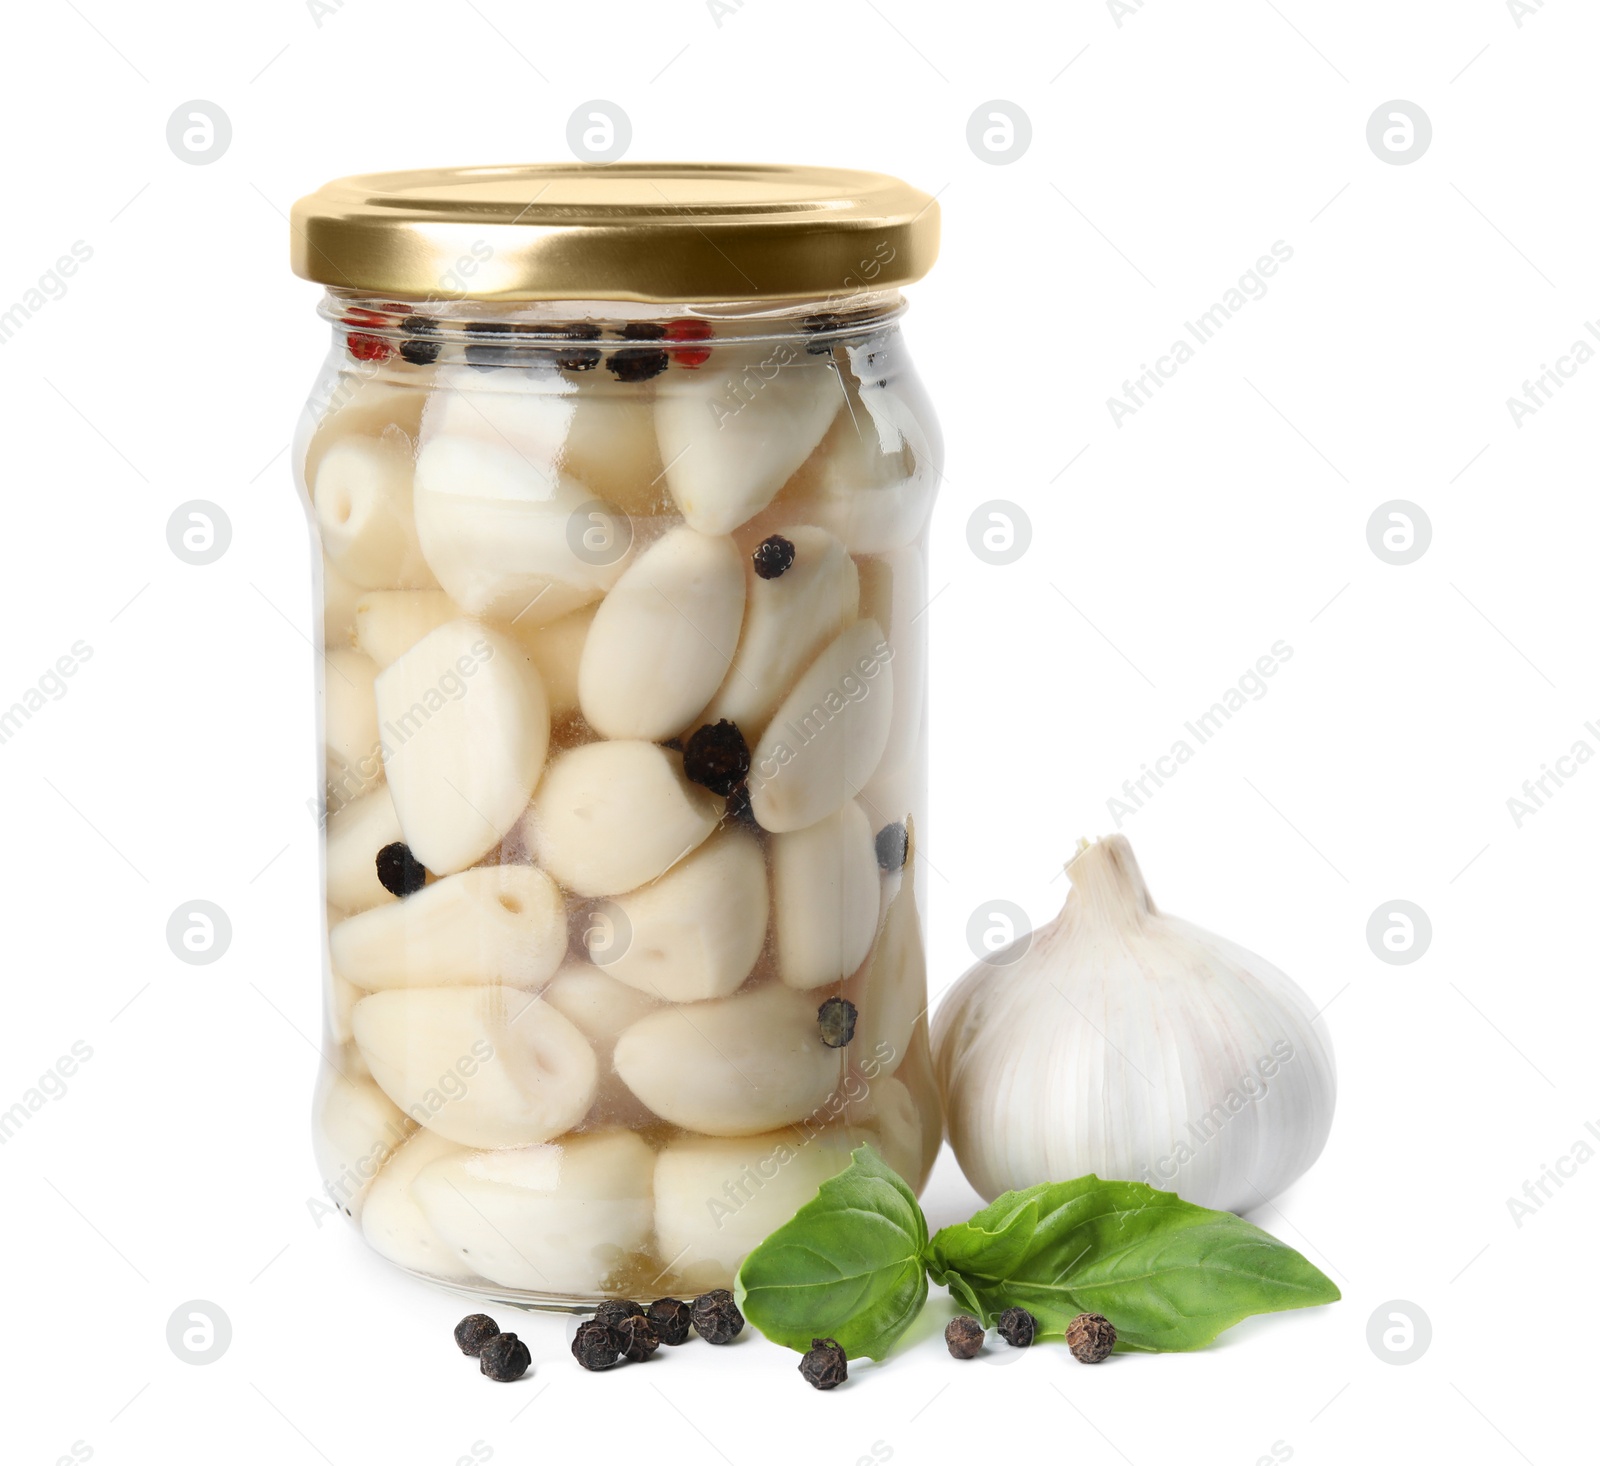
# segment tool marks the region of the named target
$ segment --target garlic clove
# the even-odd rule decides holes
[[[812,827],[773,836],[770,845],[779,976],[791,987],[808,990],[839,981],[856,970],[869,953],[878,924],[881,883],[872,830],[864,810],[853,801]]]
[[[427,441],[416,460],[415,513],[420,545],[438,582],[465,611],[532,626],[545,624],[599,598],[624,572],[632,530],[602,513],[603,527],[615,537],[616,556],[588,551],[583,534],[595,496],[585,484],[564,474],[551,476],[504,444],[457,436],[438,436]]]
[[[894,657],[894,707],[885,749],[877,767],[858,795],[877,829],[890,822],[906,820],[908,813],[923,807],[926,799],[925,734],[928,665],[925,640],[918,623],[929,604],[926,557],[918,547],[859,561],[862,615],[878,621]]]
[[[613,899],[622,919],[606,931],[595,930],[588,943],[592,960],[613,977],[660,1000],[682,1003],[727,996],[740,987],[760,957],[767,932],[769,903],[766,866],[755,836],[732,826],[719,832],[650,885]]]
[[[846,391],[846,409],[838,413],[820,444],[786,484],[771,509],[822,526],[838,537],[852,554],[882,554],[911,545],[927,526],[938,484],[942,445],[927,430],[934,420],[917,383],[909,393],[902,383],[880,381],[878,371],[853,379]],[[858,360],[855,364],[858,373],[871,370]]]
[[[841,405],[840,385],[834,370],[787,345],[720,350],[715,355],[720,371],[673,372],[657,387],[656,420],[660,455],[673,499],[689,525],[705,534],[727,534],[766,506],[819,442]]]
[[[810,1117],[826,1100],[840,1079],[839,1054],[823,1045],[818,1030],[816,1001],[776,983],[730,997],[679,1007],[664,1008],[635,1022],[617,1040],[613,1061],[617,1072],[637,1097],[667,1122],[708,1135],[736,1136],[754,1134]]]
[[[657,1000],[620,981],[587,962],[571,962],[562,967],[543,992],[544,1000],[569,1019],[590,1043],[595,1052],[599,1071],[598,1089],[585,1125],[616,1125],[637,1130],[660,1122],[629,1090],[612,1068],[612,1054],[617,1037],[631,1024],[659,1007]]]
[[[716,829],[723,812],[721,800],[684,777],[681,755],[644,741],[615,740],[585,744],[569,749],[552,760],[534,796],[527,835],[540,863],[569,891],[584,897],[621,894],[650,883],[695,849]]]
[[[461,1153],[459,1146],[423,1128],[403,1143],[387,1162],[367,1191],[360,1221],[365,1239],[380,1255],[402,1267],[448,1281],[462,1281],[477,1276],[472,1266],[439,1237],[411,1195],[411,1187],[421,1171],[432,1163]]]
[[[811,826],[841,808],[872,777],[886,746],[894,705],[893,655],[876,620],[857,621],[819,654],[782,703],[754,749],[749,780],[752,810],[761,827],[779,834]]]
[[[339,650],[325,653],[323,671],[323,723],[326,773],[330,807],[337,808],[375,787],[384,777],[374,687],[378,670],[374,662],[354,650]]]
[[[924,1163],[924,1126],[913,1095],[904,1083],[886,1074],[864,1084],[863,1096],[846,1107],[842,1123],[871,1143],[885,1162],[918,1191],[925,1180],[929,1166]]]
[[[1067,867],[1072,889],[1058,918],[964,976],[941,1003],[934,1029],[935,1064],[952,1145],[968,1179],[986,1198],[1068,1174],[1143,1181],[1203,1206],[1240,1212],[1263,1204],[1298,1178],[1319,1155],[1331,1127],[1335,1093],[1334,1060],[1325,1027],[1306,995],[1269,963],[1233,943],[1156,910],[1126,838],[1116,834],[1082,850]]]
[[[885,1071],[893,1073],[911,1053],[917,1024],[926,1012],[926,961],[915,889],[913,849],[867,961],[845,982],[844,997],[856,1006],[858,1017],[851,1050],[857,1064],[873,1058]]]
[[[656,1158],[654,1181],[656,1251],[669,1265],[673,1285],[687,1292],[730,1286],[745,1256],[813,1197],[820,1185],[849,1165],[849,1142],[835,1132],[807,1133],[790,1128],[742,1138],[711,1138],[689,1134],[669,1143]]]
[[[423,1169],[411,1188],[418,1207],[434,1231],[466,1266],[498,1285],[550,1295],[590,1295],[603,1291],[612,1275],[648,1245],[652,1216],[651,1185],[654,1155],[642,1140],[625,1130],[603,1130],[546,1144],[444,1157]]]
[[[314,588],[315,603],[320,608],[323,624],[323,643],[326,650],[351,649],[355,644],[355,621],[356,607],[367,592],[341,575],[323,553],[321,557],[321,584]]]
[[[819,653],[857,619],[860,603],[860,580],[857,568],[835,536],[813,526],[788,526],[776,531],[795,545],[794,563],[780,577],[761,579],[745,557],[747,603],[745,620],[732,666],[711,704],[696,721],[699,725],[728,718],[742,729],[765,729],[789,687]]]
[[[383,590],[365,592],[357,601],[354,611],[354,643],[358,651],[372,660],[379,669],[385,668],[437,627],[459,617],[462,612],[444,592],[435,590]]]
[[[401,1109],[432,1130],[463,1145],[486,1147],[520,1146],[548,1140],[575,1125],[589,1111],[597,1086],[597,1064],[592,1050],[575,1025],[535,996],[515,988],[468,986],[393,989],[370,994],[355,1005],[352,1016],[353,1035],[378,1085]]]
[[[334,1074],[320,1085],[314,1108],[313,1139],[314,1155],[327,1197],[348,1215],[359,1220],[367,1191],[387,1159],[416,1127],[372,1081]]]
[[[547,371],[500,368],[486,375],[471,367],[442,368],[425,417],[423,441],[439,436],[475,439],[508,449],[552,479],[564,473],[586,486],[592,494],[631,515],[660,514],[667,498],[656,437],[653,402],[634,388],[590,374],[575,391],[569,381]]]
[[[585,718],[602,737],[659,740],[681,733],[724,681],[738,641],[745,600],[745,575],[735,543],[726,536],[708,536],[682,525],[664,535],[635,560],[602,601],[588,634],[579,671],[579,698]]]
[[[344,978],[368,991],[458,983],[505,984],[535,991],[548,981],[565,958],[568,942],[565,906],[560,891],[547,874],[529,865],[477,867],[440,879],[408,897],[347,918],[329,933],[333,965]]]
[[[307,411],[315,415],[320,407],[326,407],[309,436],[303,467],[305,482],[314,484],[322,459],[334,446],[352,439],[415,443],[429,393],[414,387],[400,387],[379,377],[365,376],[358,372],[342,373],[332,385],[324,403],[307,403]]]
[[[598,607],[590,604],[549,623],[530,627],[522,621],[514,621],[509,629],[539,673],[547,694],[552,722],[568,717],[579,709],[578,679],[582,653]]]
[[[352,1041],[351,1015],[355,1004],[366,995],[365,991],[348,982],[336,971],[332,971],[329,989],[326,1015],[328,1031],[335,1044],[343,1047]],[[341,1069],[349,1077],[355,1077],[340,1065]]]
[[[376,709],[385,741],[384,764],[396,809],[412,853],[428,870],[441,874],[459,871],[479,860],[507,834],[525,809],[546,756],[549,738],[549,707],[537,673],[513,640],[464,617],[433,630],[380,674],[375,683]]]
[[[437,584],[419,545],[413,513],[413,463],[410,441],[398,435],[380,438],[351,438],[332,445],[322,457],[310,484],[312,503],[324,552],[343,577],[363,587],[425,588]]]
[[[381,785],[331,813],[327,819],[325,856],[326,894],[329,902],[347,913],[358,913],[397,900],[377,879],[376,857],[385,846],[404,840],[388,786]]]

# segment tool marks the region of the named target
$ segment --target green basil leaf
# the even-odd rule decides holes
[[[927,1221],[907,1184],[865,1144],[854,1151],[849,1168],[822,1184],[816,1197],[800,1209],[790,1221],[766,1238],[746,1259],[738,1275],[736,1297],[748,1320],[770,1340],[804,1352],[816,1337],[832,1337],[850,1357],[882,1358],[921,1310],[929,1290],[922,1256],[928,1242]]]
[[[1233,1214],[1198,1207],[1142,1183],[1102,1181],[1093,1175],[1005,1194],[966,1223],[942,1229],[928,1244],[928,1266],[934,1277],[976,1310],[986,1326],[1003,1308],[1020,1304],[1036,1316],[1041,1334],[1060,1335],[1080,1311],[1104,1314],[1118,1330],[1118,1348],[1158,1351],[1198,1349],[1246,1316],[1338,1301],[1339,1289],[1301,1254]]]

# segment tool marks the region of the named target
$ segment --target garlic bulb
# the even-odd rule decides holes
[[[1115,834],[1081,850],[1066,869],[1073,888],[1058,918],[970,969],[939,1007],[934,1024],[935,1066],[953,1148],[970,1183],[988,1200],[1004,1191],[1086,1175],[1142,1181],[1205,1207],[1246,1212],[1284,1190],[1316,1161],[1330,1132],[1335,1094],[1334,1058],[1327,1032],[1308,997],[1270,963],[1221,938],[1155,910],[1127,839]]]

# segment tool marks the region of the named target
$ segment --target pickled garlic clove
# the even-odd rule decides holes
[[[860,560],[862,615],[878,621],[894,654],[894,707],[884,753],[874,774],[861,789],[860,797],[876,829],[888,823],[905,820],[908,813],[922,806],[925,796],[924,758],[927,675],[927,655],[918,621],[929,605],[926,556],[918,549],[911,549]]]
[[[671,1123],[708,1135],[735,1136],[754,1134],[807,1118],[824,1105],[840,1076],[839,1054],[823,1045],[818,1033],[817,1004],[812,997],[775,984],[730,997],[694,1004],[690,1009],[666,1008],[642,1018],[619,1037],[614,1053],[614,1066],[629,1088],[655,1113]]]
[[[354,646],[382,670],[437,627],[461,616],[461,610],[444,592],[435,590],[382,590],[363,593],[354,608]]]
[[[476,1275],[474,1269],[440,1239],[410,1193],[418,1174],[431,1163],[459,1154],[461,1148],[429,1130],[421,1129],[404,1142],[386,1163],[367,1191],[361,1217],[362,1231],[367,1241],[381,1256],[403,1267],[453,1281],[463,1281]]]
[[[314,1106],[313,1150],[325,1193],[332,1203],[358,1220],[367,1191],[385,1161],[417,1126],[371,1081],[333,1073],[320,1085]]]
[[[708,370],[672,373],[657,389],[656,424],[661,457],[672,496],[688,525],[707,534],[726,534],[763,509],[818,444],[841,406],[840,382],[831,366],[819,363],[788,342],[766,348],[723,348],[716,352]]]
[[[434,1231],[472,1271],[501,1286],[548,1294],[593,1294],[601,1291],[617,1267],[648,1244],[652,1219],[651,1184],[654,1157],[647,1144],[626,1130],[604,1130],[565,1138],[559,1143],[449,1156],[424,1167],[410,1189],[418,1207]]]
[[[333,966],[346,980],[368,990],[464,983],[502,983],[531,990],[541,988],[560,966],[568,946],[565,906],[559,889],[545,873],[525,864],[477,867],[443,878],[405,898],[347,918],[329,933]]]
[[[325,555],[344,578],[363,587],[429,588],[437,584],[419,546],[413,511],[413,463],[409,440],[398,436],[378,439],[354,438],[336,443],[324,454],[311,481],[311,498]]]
[[[656,1251],[664,1261],[671,1260],[670,1275],[684,1291],[730,1286],[744,1257],[815,1195],[820,1185],[849,1165],[849,1142],[841,1133],[782,1130],[740,1138],[713,1138],[691,1135],[671,1141],[656,1158],[654,1184]]]
[[[367,792],[384,779],[374,687],[379,668],[370,659],[352,649],[325,653],[322,679],[325,758],[330,807],[337,808]]]
[[[508,448],[552,478],[565,473],[626,514],[660,514],[667,499],[656,436],[654,406],[649,395],[595,373],[585,374],[580,384],[546,371],[504,367],[490,373],[458,367],[441,369],[423,421],[423,443],[437,436],[468,437]]]
[[[695,849],[716,829],[723,812],[722,801],[684,777],[681,755],[648,742],[619,740],[586,744],[565,751],[552,760],[534,796],[527,835],[540,863],[568,890],[580,896],[618,895],[650,883]]]
[[[355,644],[356,630],[355,618],[357,605],[367,592],[340,574],[323,553],[321,557],[321,584],[318,602],[322,609],[324,647],[329,650],[353,648]]]
[[[590,604],[548,624],[529,627],[524,619],[511,623],[510,630],[538,671],[546,691],[552,721],[558,721],[577,711],[579,706],[578,681],[582,653],[598,607]]]
[[[763,729],[797,677],[833,639],[857,619],[861,600],[858,570],[837,539],[826,531],[809,526],[788,526],[775,531],[795,546],[794,562],[783,574],[768,580],[756,575],[746,556],[746,614],[733,664],[715,697],[696,722],[705,723],[725,718],[750,731]]]
[[[619,909],[622,921],[589,934],[590,959],[611,975],[639,991],[670,1002],[690,1002],[726,996],[740,987],[759,959],[767,931],[769,902],[765,862],[755,837],[732,826],[715,835],[652,884],[615,898],[610,904]]]
[[[384,743],[384,765],[407,845],[423,866],[440,875],[460,870],[479,860],[503,838],[526,808],[550,742],[548,705],[538,674],[513,640],[465,617],[435,629],[383,671],[376,680],[376,706]]]
[[[872,379],[850,383],[846,403],[819,444],[784,486],[771,511],[819,525],[836,534],[852,555],[881,554],[913,544],[926,526],[938,488],[940,446],[928,433],[932,412],[889,382]]]
[[[381,785],[331,813],[327,820],[325,855],[326,891],[328,902],[351,914],[393,902],[396,898],[377,878],[376,856],[387,845],[404,840],[388,785]]]
[[[894,706],[892,654],[878,622],[870,619],[856,622],[822,651],[785,698],[754,749],[749,782],[752,810],[763,829],[786,833],[812,825],[841,808],[869,779],[880,762],[888,737]]]
[[[589,1109],[598,1083],[594,1053],[575,1025],[535,996],[519,989],[465,985],[448,987],[394,989],[371,994],[356,1004],[351,1018],[355,1039],[378,1085],[403,1110],[430,1129],[465,1146],[520,1146],[548,1140],[575,1125]]]
[[[862,1137],[870,1140],[886,1164],[918,1190],[932,1162],[925,1160],[925,1124],[917,1103],[908,1087],[898,1079],[882,1074],[868,1082],[858,1074],[856,1078],[862,1086],[861,1096],[846,1107],[842,1122],[856,1132],[868,1132]]]
[[[892,1074],[911,1053],[918,1021],[927,1008],[925,955],[917,906],[913,865],[908,862],[867,960],[844,985],[843,996],[857,1008],[857,1026],[849,1051],[857,1064],[872,1060]]]
[[[638,1128],[657,1123],[657,1118],[629,1091],[612,1069],[612,1053],[617,1037],[634,1022],[659,1006],[655,999],[623,983],[588,962],[571,962],[562,967],[544,990],[543,1000],[572,1021],[594,1047],[600,1074],[598,1090],[587,1123],[615,1124]]]
[[[621,575],[630,554],[631,527],[597,510],[605,535],[594,549],[592,508],[596,495],[570,475],[546,473],[503,444],[450,436],[430,439],[418,454],[414,497],[417,530],[422,549],[438,582],[465,611],[531,626],[545,624],[599,598]]]
[[[837,982],[855,971],[868,954],[878,925],[881,885],[872,829],[866,814],[854,800],[834,814],[805,829],[776,835],[771,840],[772,880],[779,976],[791,987],[804,990]]]
[[[706,535],[681,525],[666,534],[635,560],[608,593],[596,613],[585,645],[579,673],[579,698],[586,721],[605,738],[665,739],[683,731],[726,678],[738,643],[745,605],[745,577],[740,555],[731,537]]]
[[[342,1047],[352,1042],[351,1015],[355,1004],[366,995],[365,991],[348,982],[336,971],[331,971],[327,997],[326,1011],[328,1031],[337,1046]],[[338,1066],[347,1078],[358,1077],[341,1063]],[[360,1073],[366,1074],[365,1062],[361,1061]]]
[[[337,444],[353,439],[380,440],[410,445],[416,441],[429,393],[414,387],[402,387],[359,371],[340,373],[322,403],[307,403],[308,414],[322,411],[308,439],[303,468],[306,483],[313,483],[324,455]]]

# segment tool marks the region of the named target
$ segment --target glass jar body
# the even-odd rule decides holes
[[[507,1301],[558,1306],[728,1287],[744,1255],[867,1142],[920,1190],[943,1135],[928,1056],[918,846],[926,786],[926,531],[941,464],[938,431],[900,339],[897,296],[761,307],[389,301],[337,292],[325,302],[335,339],[295,443],[299,479],[317,543],[327,936],[325,1060],[315,1102],[314,1143],[325,1190],[383,1256],[415,1273]]]

